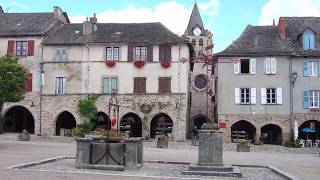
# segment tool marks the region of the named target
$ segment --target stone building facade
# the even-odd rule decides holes
[[[298,139],[319,139],[320,132],[319,125],[319,66],[319,46],[318,42],[319,38],[317,34],[320,28],[318,17],[280,17],[278,25],[262,26],[254,26],[248,25],[239,38],[224,50],[216,55],[219,61],[217,68],[217,89],[218,117],[219,123],[224,126],[225,141],[229,142],[242,138],[246,138],[255,141],[261,136],[265,143],[276,144],[282,144],[287,140],[293,138],[295,124],[298,124]],[[304,129],[309,128],[316,132],[309,137]]]
[[[190,63],[189,88],[188,93],[189,97],[188,108],[188,136],[191,137],[191,132],[195,125],[199,130],[202,124],[206,122],[213,122],[213,104],[212,99],[214,95],[214,86],[212,66],[207,64],[207,66],[203,63],[202,54],[208,55],[212,55],[212,49],[206,50],[206,47],[212,45],[212,35],[210,31],[206,30],[203,24],[197,4],[195,3],[191,14],[187,28],[183,36],[185,40],[189,45],[190,49],[190,57],[189,61]]]

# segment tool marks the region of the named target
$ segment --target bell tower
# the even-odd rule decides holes
[[[197,4],[195,3],[190,17],[188,25],[183,36],[185,38],[185,42],[189,44],[190,62],[189,60],[190,65],[189,84],[188,88],[189,88],[188,116],[187,121],[188,132],[187,137],[191,137],[191,132],[194,126],[201,127],[203,123],[209,122],[213,122],[213,105],[212,100],[214,96],[213,94],[214,90],[213,91],[214,84],[212,75],[213,73],[211,65],[206,65],[203,60],[204,55],[212,55],[212,50],[210,49],[206,50],[206,47],[212,45],[212,33],[205,29]]]

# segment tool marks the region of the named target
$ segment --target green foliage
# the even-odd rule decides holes
[[[169,138],[167,134],[163,133],[161,133],[158,138],[159,140],[164,141],[168,140]]]
[[[91,122],[87,122],[85,123],[79,124],[75,129],[74,127],[73,132],[75,136],[82,137],[84,136],[84,134],[88,133],[94,129],[95,124]]]
[[[25,129],[23,129],[22,134],[27,135],[29,134],[27,130]]]
[[[14,56],[7,55],[0,58],[0,110],[1,112],[4,103],[7,102],[16,102],[22,100],[24,97],[24,88],[25,82],[27,79],[26,75],[26,71],[22,66],[18,64],[18,58]],[[0,132],[2,132],[2,122],[0,117]]]
[[[93,119],[97,111],[97,107],[96,107],[95,103],[98,97],[99,96],[91,95],[79,101],[78,106],[78,111],[81,115],[83,117],[87,120],[85,121],[88,122],[92,119]]]
[[[299,142],[297,139],[296,141],[291,139],[290,140],[286,140],[284,144],[285,147],[289,147],[298,148],[300,147]]]
[[[239,142],[239,144],[243,145],[247,145],[248,143],[248,141],[244,139],[240,139]]]

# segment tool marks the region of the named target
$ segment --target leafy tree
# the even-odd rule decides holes
[[[99,96],[91,95],[79,101],[78,106],[78,111],[82,117],[84,117],[86,122],[90,122],[91,119],[93,119],[97,111],[97,107],[96,107],[95,103],[98,97]]]
[[[24,97],[24,88],[25,82],[27,79],[26,75],[26,71],[22,66],[18,64],[18,58],[14,56],[8,55],[7,55],[0,58],[0,112],[2,111],[3,105],[4,103],[9,102],[16,102],[22,100]],[[0,132],[2,132],[3,123],[0,116]]]

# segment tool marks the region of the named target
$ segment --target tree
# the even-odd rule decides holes
[[[0,112],[2,111],[3,105],[4,103],[9,102],[16,102],[22,100],[24,97],[24,89],[25,83],[27,79],[26,75],[26,71],[22,66],[18,64],[18,58],[14,56],[8,55],[7,55],[0,58]],[[0,132],[2,132],[3,124],[1,116],[0,117]]]

